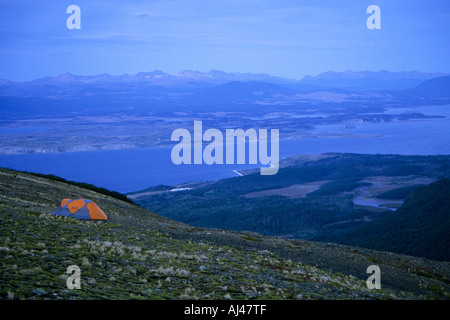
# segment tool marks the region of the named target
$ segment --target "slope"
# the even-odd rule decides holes
[[[240,299],[260,298],[265,299],[376,299],[446,298],[449,290],[448,276],[449,264],[406,256],[338,245],[266,237],[258,234],[211,229],[197,228],[164,218],[133,204],[73,185],[25,173],[0,168],[0,264],[0,298],[5,299]],[[109,217],[109,222],[82,221],[50,215],[63,197],[74,198],[82,197],[95,201]],[[382,272],[382,290],[368,290],[365,284],[367,266],[378,264]],[[66,287],[67,269],[71,264],[81,267],[81,290],[71,290]]]
[[[316,76],[304,76],[298,83],[305,84],[310,84],[324,87],[357,90],[366,90],[370,91],[377,90],[405,90],[414,87],[427,80],[446,75],[442,73],[427,73],[415,71],[405,72],[393,72],[382,70],[377,72],[365,71],[355,71],[348,70],[341,72],[333,72],[331,71],[322,73]]]
[[[166,217],[201,227],[216,227],[234,230],[246,230],[271,235],[300,238],[310,240],[317,236],[325,236],[342,233],[368,221],[380,219],[389,212],[363,205],[357,200],[368,198],[382,204],[390,201],[374,198],[388,190],[420,184],[427,184],[445,177],[450,178],[449,155],[419,156],[368,154],[351,154],[329,153],[318,156],[296,156],[282,160],[277,174],[272,176],[261,176],[258,171],[246,171],[244,176],[225,179],[205,185],[189,186],[193,189],[176,192],[139,192],[131,195],[136,203]],[[403,199],[397,202],[399,207]],[[172,185],[167,190],[177,187]]]
[[[322,240],[338,242],[353,245],[398,252],[437,260],[450,261],[450,235],[448,231],[450,227],[450,179],[442,179],[426,186],[415,189],[398,210],[377,221],[371,222],[343,235],[339,235],[332,237],[322,237]]]
[[[450,76],[442,76],[444,77],[439,77],[428,80],[423,82],[417,86],[412,89],[405,91],[415,98],[420,98],[448,100],[450,97]]]

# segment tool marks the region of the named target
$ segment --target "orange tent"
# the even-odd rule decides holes
[[[62,199],[60,207],[51,215],[68,216],[73,217],[82,220],[106,220],[108,219],[106,215],[101,208],[97,206],[94,202],[84,199],[78,199],[74,200],[68,199]]]

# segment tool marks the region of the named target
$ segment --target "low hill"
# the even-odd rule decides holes
[[[253,233],[194,227],[165,218],[138,206],[79,186],[41,176],[0,168],[0,265],[0,299],[252,299],[446,299],[449,291],[449,264],[403,255],[334,244],[276,238]],[[108,222],[82,221],[70,218],[52,216],[62,198],[82,198],[94,200],[108,215]],[[370,290],[366,287],[367,267],[375,263],[382,270],[382,290]],[[67,269],[72,264],[81,268],[81,290],[71,290],[66,287]]]
[[[417,86],[407,91],[411,95],[415,98],[423,98],[446,99],[450,99],[450,76],[443,76],[428,80],[423,82]]]
[[[433,78],[444,76],[447,75],[442,73],[427,73],[415,71],[405,72],[393,72],[382,70],[377,72],[365,71],[355,71],[348,70],[341,72],[325,72],[315,76],[311,76],[309,75],[302,78],[298,83],[315,85],[324,87],[344,89],[363,90],[406,90],[419,85],[423,82]]]
[[[203,104],[232,104],[238,102],[256,102],[262,100],[269,100],[282,95],[294,95],[296,91],[280,86],[281,85],[266,82],[254,81],[245,82],[235,81],[202,90],[192,97],[193,100]]]
[[[415,189],[400,208],[381,219],[362,226],[353,231],[334,237],[322,237],[325,240],[372,248],[404,253],[417,256],[421,256],[437,260],[450,261],[450,233],[450,179],[443,179],[422,187]]]

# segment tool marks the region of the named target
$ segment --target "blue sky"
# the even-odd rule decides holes
[[[410,0],[406,1],[382,0],[199,0],[13,0],[0,0],[0,78],[19,81],[57,75],[67,72],[82,75],[107,73],[117,75],[126,73],[130,74],[158,69],[170,73],[186,70],[208,71],[214,69],[230,72],[268,73],[273,75],[298,79],[308,74],[315,75],[325,71],[364,70],[377,71],[381,70],[398,71],[450,72],[450,0]],[[70,30],[66,28],[67,8],[71,3],[81,7],[81,30]],[[367,7],[374,4],[381,8],[381,30],[370,30],[366,27]]]

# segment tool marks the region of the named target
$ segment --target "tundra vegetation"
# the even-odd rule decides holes
[[[336,245],[269,237],[254,233],[229,231],[196,227],[165,218],[136,205],[71,184],[21,172],[0,169],[1,206],[0,211],[0,254],[1,258],[0,295],[1,299],[442,299],[448,296],[448,264],[399,255]],[[109,218],[107,222],[84,221],[50,215],[58,207],[60,198],[91,198],[105,211]],[[385,271],[381,290],[369,290],[366,285],[366,268],[375,262]],[[65,285],[68,278],[67,267],[77,264],[81,271],[81,288],[71,290]]]

